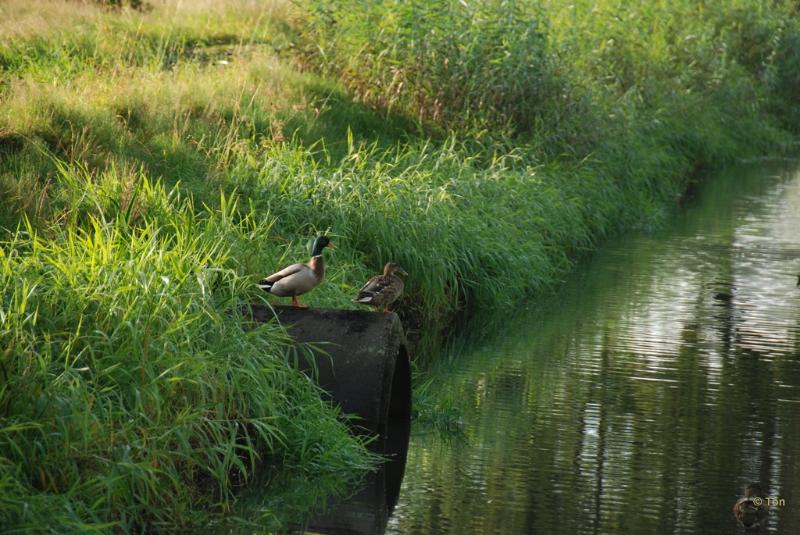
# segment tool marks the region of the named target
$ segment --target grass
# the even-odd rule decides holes
[[[637,122],[659,111],[670,111],[676,104],[663,101],[675,95],[681,103],[687,95],[697,95],[705,103],[749,105],[751,113],[776,93],[788,97],[787,80],[795,78],[798,58],[796,6],[789,2],[741,0],[712,8],[690,0],[631,4],[617,0],[581,1],[484,0],[475,2],[448,0],[433,7],[423,1],[303,0],[310,17],[298,25],[305,63],[340,79],[357,98],[377,108],[410,116],[434,129],[442,126],[471,134],[524,134],[526,138],[548,137],[536,150],[591,152],[589,144],[619,119],[613,107],[633,103]],[[577,128],[598,130],[585,140]],[[569,136],[554,140],[558,130]]]
[[[250,482],[257,469],[265,467],[274,479],[296,471],[317,482],[321,492],[339,490],[352,473],[370,467],[370,460],[308,379],[289,368],[283,353],[289,342],[278,325],[247,326],[239,312],[243,304],[257,300],[249,280],[238,275],[248,247],[270,228],[250,213],[242,219],[233,204],[221,199],[222,210],[197,210],[177,194],[141,176],[128,206],[96,207],[92,215],[77,215],[42,234],[26,223],[0,250],[0,336],[4,347],[0,367],[5,380],[0,395],[3,430],[0,439],[0,518],[5,527],[54,531],[78,529],[171,530],[201,524],[230,509],[237,488]],[[78,171],[64,167],[60,178],[95,201]],[[317,461],[323,451],[327,462]]]
[[[701,170],[729,164],[742,156],[776,152],[792,137],[798,106],[794,89],[800,65],[800,32],[790,3],[740,0],[709,10],[689,0],[631,5],[610,0],[591,2],[448,2],[435,11],[422,2],[337,0],[333,2],[153,2],[143,11],[82,2],[8,0],[0,6],[0,343],[0,524],[19,531],[77,529],[141,531],[187,529],[218,522],[234,509],[238,488],[257,480],[266,488],[258,517],[228,520],[275,530],[373,465],[361,439],[353,437],[309,380],[287,367],[285,333],[272,324],[254,328],[240,315],[242,305],[264,299],[253,283],[276,268],[307,256],[309,240],[325,231],[338,245],[327,257],[327,282],[304,299],[313,306],[351,307],[350,296],[389,259],[397,261],[410,273],[400,310],[409,328],[422,333],[427,360],[434,358],[435,339],[462,312],[500,307],[536,295],[560,281],[576,259],[608,235],[635,227],[653,227]],[[422,418],[450,426],[456,416],[435,406],[429,387],[421,389]]]

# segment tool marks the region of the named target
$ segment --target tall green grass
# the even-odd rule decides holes
[[[270,221],[239,210],[223,198],[218,209],[197,209],[187,200],[138,174],[127,203],[116,203],[101,186],[91,187],[83,171],[63,165],[58,179],[71,209],[63,221],[41,232],[24,223],[0,249],[0,352],[2,430],[0,436],[0,523],[7,528],[56,531],[86,529],[130,531],[185,528],[204,523],[230,508],[237,488],[248,483],[258,468],[281,477],[296,473],[317,486],[316,500],[343,488],[344,482],[372,464],[360,443],[352,437],[309,379],[291,369],[283,352],[290,342],[277,324],[248,325],[241,307],[257,300],[247,265],[257,259],[245,252],[269,239]],[[284,511],[273,511],[272,527],[287,519]]]
[[[789,110],[796,100],[790,94],[800,52],[797,44],[800,33],[795,3],[787,1],[739,0],[713,6],[689,0],[629,3],[616,0],[585,1],[481,0],[472,2],[450,1],[433,5],[419,1],[304,0],[310,18],[298,24],[306,64],[341,80],[356,98],[385,112],[401,113],[417,119],[432,131],[442,127],[475,135],[521,134],[539,140],[539,152],[553,154],[564,152],[586,154],[596,149],[593,142],[615,124],[615,108],[619,99],[636,103],[636,120],[646,122],[671,105],[665,98],[700,95],[700,102],[724,104],[749,114],[767,110],[767,101]]]
[[[543,15],[528,2],[497,0],[474,2],[381,1],[345,0],[326,2],[312,0],[305,3],[311,15],[305,31],[309,33],[305,59],[325,72],[337,75],[347,86],[368,103],[410,114],[421,122],[451,126],[505,123],[520,125],[532,122],[533,116],[553,82],[553,68],[546,53],[547,45]]]

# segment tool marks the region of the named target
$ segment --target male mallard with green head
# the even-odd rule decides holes
[[[739,523],[747,529],[754,529],[759,527],[768,514],[767,507],[764,500],[761,487],[759,483],[751,483],[745,487],[745,495],[736,502],[733,508],[734,515]]]
[[[384,314],[389,312],[388,306],[396,300],[402,292],[404,287],[404,283],[396,274],[408,275],[400,265],[394,262],[389,262],[384,267],[383,274],[373,277],[360,289],[358,294],[353,301],[359,303],[364,304],[378,308],[383,307]]]
[[[258,286],[271,294],[281,297],[291,296],[293,306],[297,308],[309,308],[299,302],[298,296],[309,292],[324,279],[324,264],[321,250],[332,244],[327,236],[319,236],[314,241],[311,259],[306,264],[300,263],[291,265],[265,278],[259,282]]]

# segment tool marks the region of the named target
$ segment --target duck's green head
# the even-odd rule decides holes
[[[323,235],[316,238],[313,244],[312,252],[312,256],[318,256],[322,254],[322,250],[327,246],[333,246],[332,243],[328,237]]]

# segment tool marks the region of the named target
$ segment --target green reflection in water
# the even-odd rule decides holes
[[[477,319],[466,326],[463,348],[453,352],[451,363],[434,371],[438,395],[456,402],[463,412],[464,439],[445,437],[425,429],[413,429],[401,499],[387,528],[389,533],[546,533],[550,534],[639,533],[731,534],[739,532],[731,509],[746,483],[760,480],[769,495],[784,499],[785,506],[772,508],[766,532],[800,534],[800,290],[796,286],[800,263],[800,174],[796,165],[759,163],[735,170],[709,181],[690,208],[676,215],[668,227],[656,235],[636,236],[611,243],[576,271],[556,296],[535,310],[490,311],[491,321]]]

